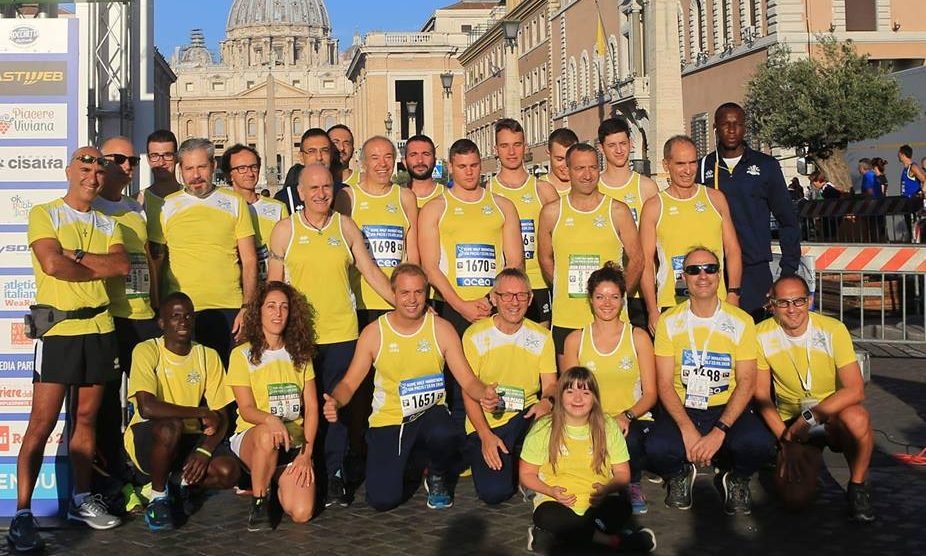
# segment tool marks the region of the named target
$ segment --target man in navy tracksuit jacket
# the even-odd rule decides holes
[[[800,259],[800,229],[780,165],[775,158],[748,147],[744,141],[746,116],[744,110],[736,103],[725,103],[717,109],[714,116],[714,126],[717,137],[718,149],[700,160],[696,182],[706,186],[719,188],[726,196],[742,251],[743,271],[740,295],[740,308],[751,314],[757,323],[766,317],[765,307],[772,280],[769,263],[772,259],[771,246],[770,214],[774,215],[779,227],[779,242],[782,255],[780,266],[782,275],[796,274]]]

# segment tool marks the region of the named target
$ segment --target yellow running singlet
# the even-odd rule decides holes
[[[405,240],[410,224],[401,202],[401,187],[393,183],[386,193],[379,195],[374,195],[364,191],[360,185],[350,188],[353,194],[353,201],[351,205],[351,217],[361,230],[368,251],[373,259],[387,277],[391,277],[394,268],[405,260]],[[393,307],[373,289],[354,267],[350,273],[351,288],[356,299],[358,309],[388,310]]]
[[[427,202],[444,194],[447,188],[443,185],[439,183],[435,183],[435,187],[430,194],[420,197],[416,196],[416,200],[417,206],[420,210]]]
[[[139,320],[154,318],[154,312],[150,303],[151,279],[146,247],[148,235],[144,209],[135,199],[123,195],[119,201],[111,201],[99,196],[93,200],[93,207],[113,219],[122,227],[124,244],[130,264],[130,272],[128,276],[110,278],[106,280],[106,289],[110,299],[110,313],[115,317]]]
[[[642,211],[643,203],[643,197],[641,187],[641,176],[636,172],[632,172],[628,181],[623,186],[613,186],[607,185],[601,178],[598,183],[598,188],[599,192],[628,205],[633,217],[634,222],[639,228],[639,217]]]
[[[603,411],[609,415],[614,416],[633,407],[642,396],[642,385],[639,364],[633,337],[633,328],[627,324],[623,326],[620,339],[616,347],[610,353],[602,353],[595,344],[592,324],[582,328],[578,354],[578,364],[587,368],[594,373],[598,381]],[[648,412],[639,419],[652,420],[651,416]]]
[[[514,204],[519,216],[522,243],[524,254],[525,268],[532,289],[542,289],[548,287],[542,275],[536,252],[536,233],[540,211],[543,205],[540,197],[536,179],[529,175],[525,182],[520,186],[516,188],[507,187],[498,181],[497,176],[490,181],[488,191],[507,198]]]
[[[269,253],[268,246],[273,227],[286,216],[288,210],[285,204],[275,199],[259,196],[253,204],[249,204],[249,210],[255,233],[255,242],[258,264],[258,282],[265,282],[267,278]]]
[[[490,192],[483,190],[479,201],[468,202],[458,199],[451,191],[444,195],[445,209],[438,222],[441,249],[440,268],[463,301],[475,300],[485,296],[493,287],[495,275],[503,268],[503,235],[504,217]]]

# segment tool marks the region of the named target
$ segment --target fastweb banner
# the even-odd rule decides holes
[[[0,515],[9,516],[15,514],[17,489],[16,461],[31,414],[34,343],[24,335],[23,316],[35,301],[35,283],[26,233],[29,211],[34,206],[62,196],[67,187],[64,170],[70,153],[78,147],[78,60],[79,32],[78,19],[0,19],[0,292],[2,296],[0,303]],[[65,510],[70,490],[70,473],[63,412],[45,448],[42,466],[33,496],[32,509],[39,516],[56,516]]]

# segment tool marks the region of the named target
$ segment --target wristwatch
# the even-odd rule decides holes
[[[632,412],[634,411],[627,409],[629,410],[624,411],[623,414],[628,420],[629,421],[633,421],[638,417]]]
[[[812,427],[818,425],[818,423],[812,411],[809,408],[802,411],[801,415],[808,424]]]
[[[726,434],[730,432],[730,426],[723,422],[724,421],[717,420],[713,426]]]
[[[75,249],[74,252],[74,261],[79,264],[82,259],[83,259],[86,254],[85,250],[79,249]]]
[[[727,292],[730,293],[737,295],[741,295],[741,288],[739,287],[729,287],[731,288],[727,288]]]

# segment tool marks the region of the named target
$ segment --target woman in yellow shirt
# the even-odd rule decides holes
[[[238,406],[237,430],[230,440],[232,450],[251,472],[253,496],[249,516],[248,531],[269,530],[268,504],[272,482],[277,482],[277,498],[283,511],[299,524],[311,520],[314,511],[316,487],[312,459],[312,450],[318,424],[317,398],[312,358],[316,350],[313,314],[304,296],[286,283],[272,281],[261,287],[255,299],[247,305],[243,328],[244,343],[235,348],[230,355],[227,383],[232,389]]]
[[[598,384],[594,374],[585,367],[573,367],[561,374],[557,385],[552,413],[536,422],[525,439],[521,455],[519,474],[522,487],[535,491],[533,525],[529,530],[528,551],[547,552],[556,545],[575,547],[579,545],[593,543],[623,550],[650,552],[657,548],[654,532],[648,528],[624,529],[631,510],[627,498],[618,494],[627,486],[630,477],[629,454],[618,424],[602,411]]]
[[[591,273],[587,282],[587,290],[594,320],[582,329],[570,333],[564,343],[563,368],[582,366],[592,371],[601,389],[601,403],[603,411],[617,422],[624,437],[629,451],[631,472],[629,492],[633,514],[646,514],[647,508],[640,481],[645,464],[644,441],[652,423],[650,411],[657,401],[654,351],[652,341],[646,331],[623,322],[621,316],[625,303],[626,284],[623,272],[615,262],[609,260],[603,267]]]

